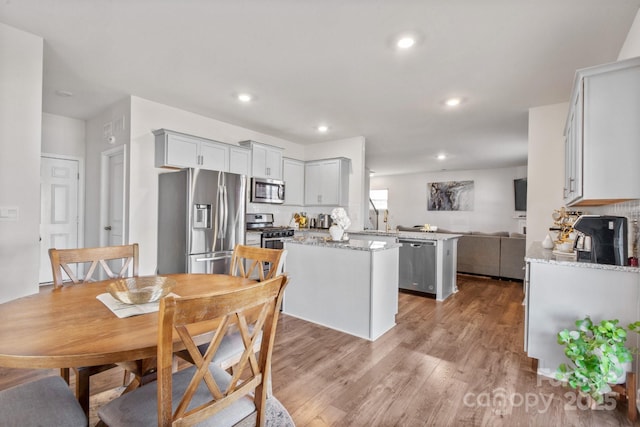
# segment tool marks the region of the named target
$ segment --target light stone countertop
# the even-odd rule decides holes
[[[346,230],[347,234],[368,235],[374,236],[389,237],[403,238],[421,240],[443,240],[456,239],[462,236],[461,234],[455,234],[432,232],[391,231],[387,232],[378,230],[364,230],[356,231],[348,229]],[[328,235],[328,229],[295,229],[296,233],[304,234],[305,233],[320,233],[324,232]]]
[[[444,240],[455,239],[461,237],[461,234],[440,233],[436,232],[406,231],[392,231],[388,232],[377,230],[363,230],[361,231],[348,231],[352,234],[361,234],[377,236],[385,236],[401,238],[407,238],[419,240]]]
[[[296,244],[314,246],[340,249],[344,249],[366,251],[375,251],[399,248],[402,244],[371,240],[362,240],[352,239],[342,242],[334,242],[328,239],[320,237],[305,237],[304,236],[285,239],[286,244]]]
[[[575,267],[619,271],[635,272],[640,273],[640,267],[635,267],[592,263],[575,261],[575,255],[556,254],[558,252],[543,248],[541,242],[533,242],[527,250],[525,257],[525,261],[529,262],[540,263],[554,264]]]

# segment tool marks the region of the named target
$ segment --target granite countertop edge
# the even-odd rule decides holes
[[[622,271],[636,273],[640,273],[640,268],[636,267],[604,264],[600,264],[584,262],[578,262],[574,260],[561,259],[566,256],[554,254],[552,250],[543,248],[541,242],[532,242],[525,255],[525,262],[552,264],[575,267],[597,269],[601,270]]]
[[[462,236],[461,234],[442,233],[434,232],[419,232],[405,231],[390,231],[388,232],[376,230],[363,230],[357,231],[351,230],[347,230],[347,234],[367,235],[384,237],[407,238],[422,240],[445,240],[456,239]],[[295,232],[306,233],[326,232],[328,236],[328,229],[296,229]]]
[[[400,243],[393,243],[371,240],[351,240],[343,242],[337,242],[327,241],[323,239],[310,238],[301,240],[294,238],[285,239],[285,243],[292,244],[340,249],[366,251],[370,251],[368,252],[387,250],[401,247]]]

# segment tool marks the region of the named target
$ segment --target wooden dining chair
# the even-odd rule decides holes
[[[88,418],[66,383],[60,376],[49,376],[29,383],[18,385],[8,389],[0,391],[0,426],[43,426],[76,427],[88,425]]]
[[[58,291],[65,287],[104,279],[95,273],[102,272],[107,278],[138,277],[139,252],[138,243],[128,245],[88,248],[60,249],[50,248],[49,253],[53,274],[54,291]],[[124,383],[128,382],[130,372],[136,377],[128,384],[127,391],[141,384],[145,375],[151,373],[155,370],[155,359],[149,359],[88,367],[71,367],[76,375],[76,395],[84,409],[88,410],[89,377],[118,365],[125,369]],[[69,384],[69,368],[61,368],[61,375]]]
[[[230,270],[230,275],[249,278],[258,276],[259,280],[271,279],[277,275],[283,274],[284,270],[284,264],[287,254],[287,250],[275,249],[259,248],[237,244],[234,249]],[[237,331],[230,331],[223,339],[216,354],[213,359],[213,362],[224,369],[232,369],[239,359],[243,351],[241,336]],[[175,354],[181,358],[189,362],[194,363],[187,351],[180,351]],[[261,335],[255,343],[255,350],[258,351],[261,341]],[[201,353],[204,354],[204,349],[201,347]],[[265,267],[269,268],[265,275]]]
[[[237,244],[234,249],[231,262],[230,275],[256,279],[261,281],[275,277],[279,266],[284,249],[272,249],[249,246]]]
[[[190,297],[167,297],[161,300],[159,313],[158,360],[158,381],[143,386],[110,402],[99,409],[98,415],[105,424],[112,427],[125,426],[154,426],[191,425],[202,422],[205,426],[262,425],[294,426],[287,411],[275,397],[267,395],[267,383],[271,373],[271,361],[279,310],[287,280],[287,276],[281,276],[225,293]],[[241,333],[244,351],[232,375],[211,362],[227,330],[235,325]],[[172,357],[175,346],[184,346],[194,360],[194,366],[172,373]],[[253,347],[259,333],[264,336],[258,357],[255,353]],[[203,356],[199,351],[198,344],[203,336],[207,336],[207,348]],[[180,342],[174,343],[174,337],[178,337]],[[257,316],[248,316],[257,311]]]

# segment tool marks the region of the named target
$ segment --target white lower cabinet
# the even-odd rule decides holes
[[[349,185],[350,159],[344,158],[335,158],[333,159],[328,159],[309,161],[305,163],[305,188],[304,195],[305,205],[314,206],[347,206],[349,201]]]
[[[529,357],[538,359],[538,371],[541,375],[553,376],[559,365],[568,361],[561,345],[557,344],[557,332],[575,327],[575,321],[588,315],[595,323],[607,319],[618,319],[623,326],[638,320],[640,273],[631,269],[623,271],[613,269],[595,268],[591,265],[580,266],[544,263],[545,262],[528,262],[525,283],[525,348]],[[628,337],[627,343],[630,348],[636,348],[639,340],[635,333]]]

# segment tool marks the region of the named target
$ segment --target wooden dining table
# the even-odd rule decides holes
[[[155,357],[157,352],[158,328],[158,312],[123,318],[119,318],[96,297],[108,291],[106,286],[114,280],[107,280],[97,282],[66,286],[17,299],[0,305],[0,366],[11,368],[59,368],[96,366]],[[257,283],[252,279],[220,274],[175,274],[166,276],[175,279],[176,284],[172,292],[179,296],[191,296],[224,292]],[[79,399],[84,409],[88,410],[89,389],[78,394],[85,397]]]

